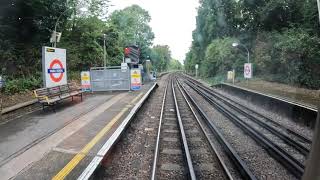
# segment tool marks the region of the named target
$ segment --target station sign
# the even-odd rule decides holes
[[[67,84],[67,78],[66,57],[66,49],[55,48],[49,47],[43,47],[42,50],[42,65],[43,77],[44,87],[49,88],[47,87],[52,87]]]
[[[250,79],[251,77],[252,79],[252,64],[250,63],[245,63],[244,66],[244,78]]]
[[[88,71],[82,71],[81,74],[81,87],[83,91],[91,91],[91,87],[90,76],[90,72]]]
[[[142,86],[141,80],[142,82],[141,77],[141,70],[137,68],[135,69],[131,69],[131,90],[135,90],[133,91],[140,90],[141,88],[141,84]]]

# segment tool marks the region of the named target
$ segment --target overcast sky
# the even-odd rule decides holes
[[[191,45],[192,39],[192,31],[195,29],[196,23],[197,8],[199,4],[198,0],[111,0],[111,4],[115,5],[110,10],[121,9],[131,5],[136,4],[147,10],[151,16],[152,20],[151,19],[150,25],[152,29],[155,34],[154,45],[160,44],[161,45],[169,45],[172,52],[172,57],[181,61],[182,62]]]

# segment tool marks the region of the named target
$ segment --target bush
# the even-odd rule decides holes
[[[7,81],[4,88],[3,89],[4,93],[9,95],[17,93],[24,92],[28,90],[32,90],[41,87],[42,83],[42,81],[40,78],[30,77],[28,78],[22,78],[10,80]]]
[[[320,75],[319,71],[320,63],[320,54],[319,50],[320,46],[320,39],[309,34],[302,29],[293,28],[280,33],[281,32],[269,32],[261,33],[257,36],[256,45],[254,50],[255,60],[255,64],[259,73],[260,77],[266,80],[279,82],[294,85],[316,89],[320,87]]]
[[[246,58],[242,55],[247,55],[237,48],[232,47],[232,43],[237,41],[236,39],[227,37],[228,38],[218,39],[214,40],[207,48],[204,61],[203,62],[200,66],[200,71],[202,76],[207,77],[212,77],[219,74],[226,74],[228,70],[229,71],[235,68],[236,72],[243,72],[243,65],[246,61]]]

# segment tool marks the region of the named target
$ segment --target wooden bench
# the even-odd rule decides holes
[[[73,97],[76,96],[77,96],[81,97],[81,101],[82,101],[83,95],[83,91],[74,83],[69,83],[65,85],[64,85],[47,88],[42,88],[34,90],[34,94],[35,96],[38,100],[38,102],[42,104],[43,110],[45,107],[46,106],[50,106],[52,107],[60,101],[71,97],[73,102]]]

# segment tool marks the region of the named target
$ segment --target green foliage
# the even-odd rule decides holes
[[[320,54],[319,50],[320,46],[320,39],[317,37],[313,37],[305,31],[301,29],[292,28],[280,33],[277,32],[265,33],[263,39],[259,39],[256,52],[256,63],[262,75],[269,76],[267,80],[271,80],[280,82],[314,88],[320,85],[320,75],[319,71],[320,63]]]
[[[151,54],[150,56],[153,66],[157,72],[163,72],[168,70],[168,67],[171,59],[171,53],[169,47],[170,46],[164,45],[155,45],[151,50]]]
[[[237,73],[238,72],[244,71],[242,69],[241,63],[242,65],[245,61],[245,59],[239,55],[238,54],[236,50],[231,46],[232,42],[237,41],[233,38],[225,38],[221,39],[217,39],[213,41],[212,42],[208,47],[205,54],[205,58],[203,62],[200,65],[201,75],[205,77],[208,77],[224,73],[229,70],[236,69]]]
[[[169,65],[168,70],[183,70],[183,66],[180,62],[180,61],[175,59],[171,59]]]
[[[141,50],[141,59],[144,60],[148,57],[149,46],[151,45],[154,38],[154,34],[151,28],[148,24],[150,22],[151,18],[148,12],[137,5],[133,5],[124,9],[113,12],[110,17],[108,23],[116,28],[119,32],[119,45],[122,47],[135,44],[138,45]]]
[[[22,78],[10,80],[7,81],[5,87],[3,88],[3,92],[4,90],[5,94],[9,94],[9,95],[17,93],[27,91],[25,90],[35,89],[41,87],[42,83],[42,80],[39,78],[34,77],[31,77],[27,78]]]
[[[312,88],[320,88],[320,76],[319,72],[320,64],[319,48],[320,38],[317,7],[316,1],[312,1],[256,0],[238,0],[240,1],[228,0],[224,1],[218,0],[202,0],[198,9],[197,24],[196,29],[193,33],[193,40],[191,50],[186,54],[185,67],[186,71],[194,74],[196,64],[200,64],[200,74],[205,77],[211,77],[226,73],[226,71],[232,68],[236,69],[237,74],[243,73],[243,65],[246,54],[241,47],[236,52],[231,46],[233,41],[240,42],[246,46],[251,53],[251,59],[254,64],[254,75],[264,79]]]
[[[23,88],[30,89],[37,87],[37,84],[33,78],[40,79],[41,69],[41,46],[51,46],[49,40],[55,26],[57,19],[60,18],[57,24],[57,31],[62,33],[62,37],[57,46],[58,47],[67,49],[67,65],[69,73],[69,79],[79,79],[79,71],[87,70],[91,67],[103,65],[103,48],[104,34],[106,34],[106,41],[107,61],[108,65],[118,65],[122,62],[124,46],[134,44],[139,45],[142,51],[141,59],[146,59],[150,50],[154,36],[153,32],[148,24],[151,19],[147,11],[136,5],[131,6],[121,10],[113,12],[107,20],[106,16],[109,4],[109,0],[92,0],[88,1],[76,0],[58,0],[54,1],[42,0],[2,0],[0,7],[0,75],[7,76],[10,80],[5,91],[14,93],[23,90]],[[80,12],[81,7],[85,7],[90,11],[86,12]]]

